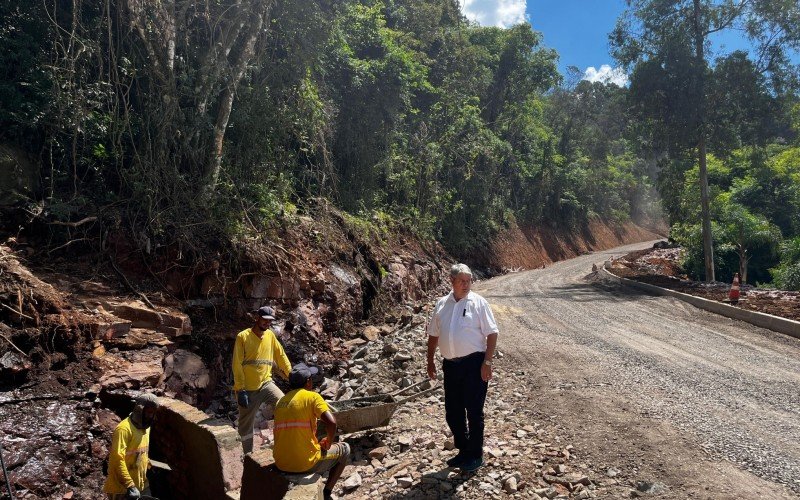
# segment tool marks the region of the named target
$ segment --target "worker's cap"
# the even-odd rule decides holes
[[[263,319],[267,319],[274,320],[275,316],[274,317],[275,312],[273,308],[269,306],[264,306],[259,308],[256,312],[257,316]]]
[[[289,376],[289,382],[292,387],[302,387],[310,377],[316,379],[321,372],[317,366],[311,365],[310,366],[303,363],[298,363],[292,367]]]
[[[143,393],[135,398],[135,404],[143,408],[152,407],[158,407],[158,398],[154,394],[148,393]]]

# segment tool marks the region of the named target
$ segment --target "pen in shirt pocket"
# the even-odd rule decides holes
[[[466,311],[466,310],[465,308],[462,312],[462,317],[465,317]]]

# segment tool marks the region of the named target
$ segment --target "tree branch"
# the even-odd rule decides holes
[[[29,356],[24,352],[17,346],[6,336],[4,334],[0,333],[0,338],[4,339],[12,347],[18,352],[25,357]]]

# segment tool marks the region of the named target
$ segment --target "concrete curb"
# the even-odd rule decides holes
[[[800,322],[764,313],[746,310],[730,305],[641,282],[617,276],[609,271],[610,261],[605,261],[598,271],[603,278],[657,295],[673,297],[693,305],[698,308],[730,318],[746,322],[764,328],[795,337],[800,339]]]

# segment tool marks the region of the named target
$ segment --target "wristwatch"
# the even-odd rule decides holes
[[[492,366],[492,360],[484,360],[484,364],[490,367]]]

